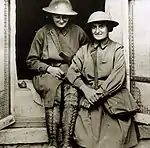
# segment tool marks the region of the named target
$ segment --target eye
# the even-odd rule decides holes
[[[96,29],[97,26],[96,25],[92,25],[91,27],[92,29]]]
[[[68,16],[62,16],[63,19],[68,19]]]
[[[53,18],[58,19],[60,18],[60,16],[56,14],[57,15],[53,15]]]
[[[55,18],[59,19],[61,17],[59,16],[55,16]]]
[[[99,27],[100,28],[104,28],[106,26],[104,24],[100,24]]]

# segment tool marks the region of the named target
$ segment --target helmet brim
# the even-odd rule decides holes
[[[42,8],[43,11],[53,14],[66,15],[73,16],[78,14],[78,13],[74,11],[68,12],[62,12],[54,11],[50,9],[48,8],[50,7],[48,7]]]
[[[107,25],[107,24],[113,27],[116,27],[120,24],[116,21],[110,20],[94,20],[96,21],[91,21],[87,22],[87,24],[91,24],[97,22],[101,22]]]

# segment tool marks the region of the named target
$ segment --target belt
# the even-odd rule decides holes
[[[59,67],[63,64],[67,64],[67,62],[59,60],[49,59],[45,60],[40,60],[43,62],[51,66],[58,67]]]

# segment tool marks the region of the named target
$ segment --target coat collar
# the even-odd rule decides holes
[[[100,42],[96,41],[92,43],[94,44],[92,44],[94,48],[96,48],[100,46],[103,51],[107,46],[108,46],[111,41],[109,38],[106,38],[106,39]]]
[[[68,23],[67,26],[62,29],[57,28],[54,24],[50,24],[49,26],[48,24],[48,33],[53,32],[53,29],[55,29],[55,30],[58,35],[58,37],[60,33],[64,35],[65,37],[66,35],[69,31],[69,29],[70,25]]]

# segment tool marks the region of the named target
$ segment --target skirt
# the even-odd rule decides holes
[[[123,120],[112,117],[104,110],[102,106],[99,106],[99,107],[89,110],[82,108],[80,110],[78,114],[78,115],[75,128],[75,139],[78,145],[82,147],[89,148],[128,148],[132,147],[137,144],[137,137],[135,129],[135,126],[131,118],[127,120]]]

